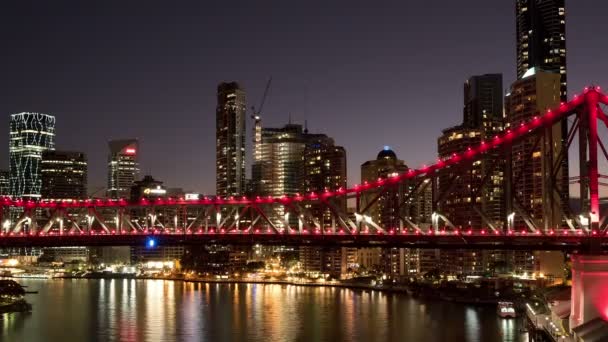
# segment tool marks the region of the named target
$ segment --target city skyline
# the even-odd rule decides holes
[[[338,20],[342,28],[312,42],[305,18],[313,13],[309,9],[294,17],[289,17],[290,10],[280,6],[273,7],[272,20],[259,26],[259,30],[249,34],[270,36],[256,51],[254,46],[245,62],[226,55],[232,48],[221,44],[204,30],[198,31],[192,19],[168,30],[165,37],[150,28],[162,8],[152,6],[144,8],[139,32],[129,22],[129,6],[123,10],[124,16],[112,17],[117,32],[104,29],[100,22],[108,14],[101,9],[84,31],[109,39],[87,40],[85,35],[64,35],[71,25],[82,20],[68,15],[66,20],[46,33],[45,41],[59,44],[42,59],[21,60],[21,70],[7,70],[0,108],[7,121],[10,113],[21,111],[47,112],[57,117],[57,146],[62,149],[81,150],[89,156],[90,187],[102,186],[106,181],[105,148],[107,140],[132,136],[140,138],[142,174],[150,173],[171,186],[214,194],[214,150],[215,90],[219,82],[236,80],[242,83],[248,96],[247,108],[258,105],[268,76],[273,75],[273,83],[262,118],[270,127],[285,124],[291,116],[298,124],[307,119],[311,132],[328,134],[348,151],[349,184],[358,183],[360,165],[371,158],[385,145],[390,145],[411,168],[433,160],[436,154],[434,141],[442,129],[460,121],[462,81],[475,74],[503,73],[505,89],[515,78],[515,17],[511,1],[491,8],[482,1],[469,1],[471,8],[466,9],[447,4],[435,14],[446,18],[439,25],[433,20],[433,28],[408,13],[430,9],[421,4],[417,7],[388,6],[381,8],[345,8],[343,15],[335,8],[327,8],[317,30]],[[602,86],[602,80],[591,74],[596,62],[589,57],[594,51],[592,43],[583,37],[595,10],[588,4],[567,8],[569,79],[571,96],[591,80]],[[9,39],[12,53],[2,57],[5,65],[13,65],[19,56],[26,57],[33,46],[23,43],[43,33],[33,26]],[[488,30],[462,25],[454,33],[446,30],[468,11]],[[210,57],[219,67],[209,72],[205,59],[195,62],[197,54],[216,44],[219,50]],[[275,31],[285,23],[298,39],[273,48],[272,41],[285,34]],[[247,173],[251,172],[251,120],[247,121]],[[371,24],[391,12],[404,17],[398,22],[389,21],[380,25]],[[81,87],[82,73],[94,63],[102,63]],[[436,127],[426,122],[430,111],[446,123]],[[467,35],[471,38],[454,47],[450,42],[451,35]],[[428,105],[437,91],[445,99],[434,108]],[[307,47],[315,47],[306,60],[294,56]],[[354,29],[365,9],[370,16],[361,28]],[[103,48],[115,48],[114,56],[92,53]],[[94,132],[76,129],[86,123],[100,127]],[[18,17],[28,11],[12,8],[4,13]],[[205,46],[190,45],[200,31]],[[38,81],[39,86],[23,89],[28,79]],[[133,67],[126,75],[113,79],[124,67]],[[226,10],[216,9],[207,15],[222,17]],[[123,37],[116,46],[109,46],[110,37]],[[71,47],[74,53],[64,55],[59,48]],[[305,81],[294,85],[290,73]],[[412,42],[406,38],[420,32],[419,40]],[[201,8],[174,8],[199,13]],[[54,66],[61,66],[64,73],[49,71]],[[396,47],[393,41],[403,41],[408,47]],[[2,162],[8,166],[7,154],[0,154]],[[84,9],[76,7],[65,13],[77,13]],[[171,41],[172,34],[185,39]],[[156,46],[147,40],[158,37]],[[81,43],[83,48],[74,48],[73,42]],[[599,32],[604,24],[592,25]],[[493,56],[482,61],[475,56]],[[15,20],[8,17],[3,26]],[[102,75],[100,70],[109,71],[108,76]],[[46,14],[41,7],[37,15]],[[185,56],[188,63],[178,61]],[[175,173],[175,165],[183,166]]]

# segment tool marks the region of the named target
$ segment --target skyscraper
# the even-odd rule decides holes
[[[12,114],[10,118],[10,132],[9,153],[10,165],[9,169],[10,175],[10,195],[15,197],[30,198],[36,199],[41,197],[41,190],[42,182],[40,168],[41,168],[42,152],[55,149],[55,117],[47,114],[22,112],[17,114]]]
[[[220,83],[217,90],[216,127],[216,192],[217,196],[224,197],[242,195],[245,190],[245,149],[246,127],[246,96],[245,92],[238,83],[234,82],[228,83]]]
[[[42,181],[42,198],[59,200],[66,199],[83,199],[87,197],[87,161],[86,156],[83,152],[61,151],[45,151],[42,155],[42,163],[41,167]]]
[[[463,126],[470,128],[478,128],[484,130],[484,135],[491,136],[502,130],[503,122],[503,95],[502,74],[487,74],[483,75],[478,75],[470,77],[464,84]]]
[[[566,58],[567,54],[566,43],[565,0],[516,0],[517,78],[522,79],[527,72],[532,69],[559,74],[560,89],[559,96],[561,102],[567,102],[567,67]],[[562,194],[563,209],[567,210],[569,183],[569,160],[567,152],[561,163],[562,169],[561,173],[562,177],[557,181],[564,190]],[[562,149],[567,149],[568,123],[565,117],[561,122]]]
[[[517,77],[519,80],[531,68],[539,68],[546,71],[553,72],[560,75],[560,95],[561,101],[565,101],[567,96],[566,48],[565,0],[516,0]]]
[[[470,77],[464,85],[463,129],[472,129],[478,131],[481,140],[488,140],[504,130],[503,87],[501,74],[485,74]],[[503,186],[504,178],[504,160],[500,155],[500,151],[488,151],[474,167],[479,166],[479,189],[471,186],[479,192],[480,201],[479,208],[494,227],[499,228],[504,224],[505,218]],[[465,150],[455,150],[450,153],[461,153]],[[469,146],[460,146],[464,149]],[[447,157],[444,152],[443,157]]]
[[[107,190],[109,198],[129,198],[132,184],[137,180],[139,172],[138,156],[139,152],[139,147],[137,139],[125,139],[123,140],[115,140],[109,141],[108,172],[108,183]]]

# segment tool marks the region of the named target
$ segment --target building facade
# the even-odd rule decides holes
[[[369,219],[376,224],[386,228],[393,228],[398,227],[401,217],[408,216],[408,211],[409,205],[401,203],[409,187],[408,184],[402,183],[395,187],[387,190],[381,194],[376,191],[367,191],[361,195],[360,211],[366,221]],[[376,181],[379,178],[386,178],[398,174],[406,173],[408,169],[403,160],[398,159],[394,151],[393,152],[387,145],[378,154],[376,159],[367,161],[361,165],[361,183]]]
[[[311,137],[305,145],[303,153],[303,186],[300,191],[303,193],[333,191],[347,186],[347,175],[346,152],[342,146],[334,146],[334,140],[325,136],[315,135],[311,135]],[[321,226],[325,227],[332,224],[332,214],[330,209],[321,205],[320,203],[310,203],[305,206],[315,218],[319,218]],[[341,212],[346,213],[347,202],[345,198],[338,198],[331,203]]]
[[[565,0],[516,0],[516,35],[517,57],[517,78],[521,79],[530,68],[537,68],[560,75],[560,100],[564,102],[567,98],[566,32],[565,11]]]
[[[511,174],[513,187],[512,202],[506,206],[515,212],[521,206],[514,224],[525,226],[521,211],[526,211],[536,226],[545,230],[561,226],[563,221],[563,204],[561,199],[567,198],[567,189],[557,180],[564,179],[563,168],[553,172],[553,164],[557,162],[563,147],[561,123],[557,123],[540,137],[529,137],[512,145],[511,162]],[[512,84],[510,91],[505,99],[506,120],[511,127],[518,127],[521,122],[529,120],[551,108],[558,106],[560,102],[560,75],[536,69],[530,69],[524,77]]]
[[[74,199],[83,199],[87,197],[87,159],[85,154],[81,152],[65,151],[45,151],[42,155],[41,171],[42,179],[42,198],[47,199],[61,200]]]
[[[109,142],[108,171],[108,178],[107,195],[111,198],[129,198],[131,187],[138,178],[139,172],[139,165],[138,161],[139,149],[139,144],[137,139],[124,139],[122,140],[113,140]]]
[[[8,170],[0,170],[0,196],[9,196],[10,194],[10,174]]]
[[[17,114],[12,114],[10,118],[9,166],[10,180],[10,195],[16,197],[35,199],[39,199],[41,195],[42,182],[41,171],[42,152],[55,149],[55,117],[47,114],[22,112]]]
[[[541,70],[559,75],[559,97],[561,102],[567,102],[567,78],[566,21],[565,0],[516,0],[517,78],[522,79],[530,69]],[[556,180],[564,190],[562,194],[562,210],[568,210],[567,203],[569,199],[569,159],[567,153],[560,164],[562,168],[562,177]],[[567,149],[568,123],[566,117],[560,123],[562,148]]]
[[[216,194],[221,197],[225,197],[242,195],[245,190],[245,149],[246,127],[246,96],[245,92],[238,83],[234,82],[222,83],[218,86],[217,93],[216,124]]]

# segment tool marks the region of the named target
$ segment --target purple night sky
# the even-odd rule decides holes
[[[106,186],[107,139],[139,137],[141,148],[141,169],[171,186],[208,193],[215,192],[215,93],[218,82],[238,80],[247,90],[248,106],[257,105],[270,74],[274,81],[262,115],[264,126],[279,126],[291,121],[302,123],[307,118],[311,132],[327,133],[347,149],[350,185],[359,181],[359,164],[374,157],[387,144],[412,168],[436,159],[436,140],[441,130],[462,121],[462,82],[472,74],[503,73],[506,89],[515,77],[515,33],[514,0],[447,0],[439,1],[416,1],[366,2],[365,7],[349,1],[330,5],[325,2],[247,1],[216,2],[200,1],[105,1],[94,4],[87,1],[45,1],[11,2],[0,5],[0,85],[0,109],[4,139],[0,155],[4,168],[8,168],[8,114],[23,111],[45,112],[57,116],[57,149],[78,150],[88,153],[90,189]],[[591,83],[608,87],[605,63],[608,1],[567,1],[567,37],[569,88],[571,95]]]

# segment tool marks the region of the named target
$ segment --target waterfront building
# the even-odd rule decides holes
[[[357,249],[345,247],[327,247],[301,246],[299,250],[299,259],[303,272],[310,276],[323,276],[328,275],[337,278],[344,278],[356,264],[357,256]]]
[[[44,199],[62,200],[75,199],[83,199],[87,197],[87,159],[85,154],[81,152],[65,151],[45,151],[42,155],[41,171],[42,179],[42,187],[41,194]]]
[[[69,263],[74,261],[81,262],[89,262],[89,248],[85,247],[53,247],[51,248],[42,248],[42,254],[38,261],[57,262]]]
[[[144,246],[130,246],[130,252],[131,264],[145,263],[150,261],[155,262],[174,262],[179,261],[182,257],[184,253],[185,247],[183,246],[165,246],[154,248],[148,248]]]
[[[370,248],[357,248],[357,263],[362,271],[371,271],[380,269],[381,261],[382,249],[378,247],[374,247]]]
[[[511,174],[513,187],[512,202],[507,205],[513,212],[513,206],[519,202],[536,227],[546,230],[561,226],[563,221],[564,207],[563,199],[568,197],[568,190],[558,181],[564,177],[562,167],[556,173],[548,171],[553,169],[553,164],[558,162],[563,147],[561,143],[562,137],[561,123],[556,123],[549,132],[539,137],[530,137],[512,144],[511,163]],[[530,120],[535,116],[559,105],[560,101],[560,75],[534,68],[528,70],[527,74],[512,84],[509,92],[505,98],[506,119],[509,126],[518,127],[521,122]],[[517,214],[515,222],[515,226],[526,226],[521,213]]]
[[[47,114],[23,112],[16,114],[12,114],[10,118],[9,166],[10,180],[10,195],[16,197],[35,199],[39,199],[41,195],[42,182],[41,171],[42,152],[55,149],[55,117]]]
[[[216,196],[225,197],[243,195],[245,190],[245,149],[246,127],[246,96],[245,92],[238,83],[234,82],[228,83],[220,83],[217,89],[216,130]]]
[[[107,193],[108,197],[116,199],[119,198],[129,198],[132,184],[138,179],[139,171],[139,165],[138,161],[139,149],[139,144],[137,139],[123,139],[121,140],[113,140],[109,141],[108,172],[108,180]]]

